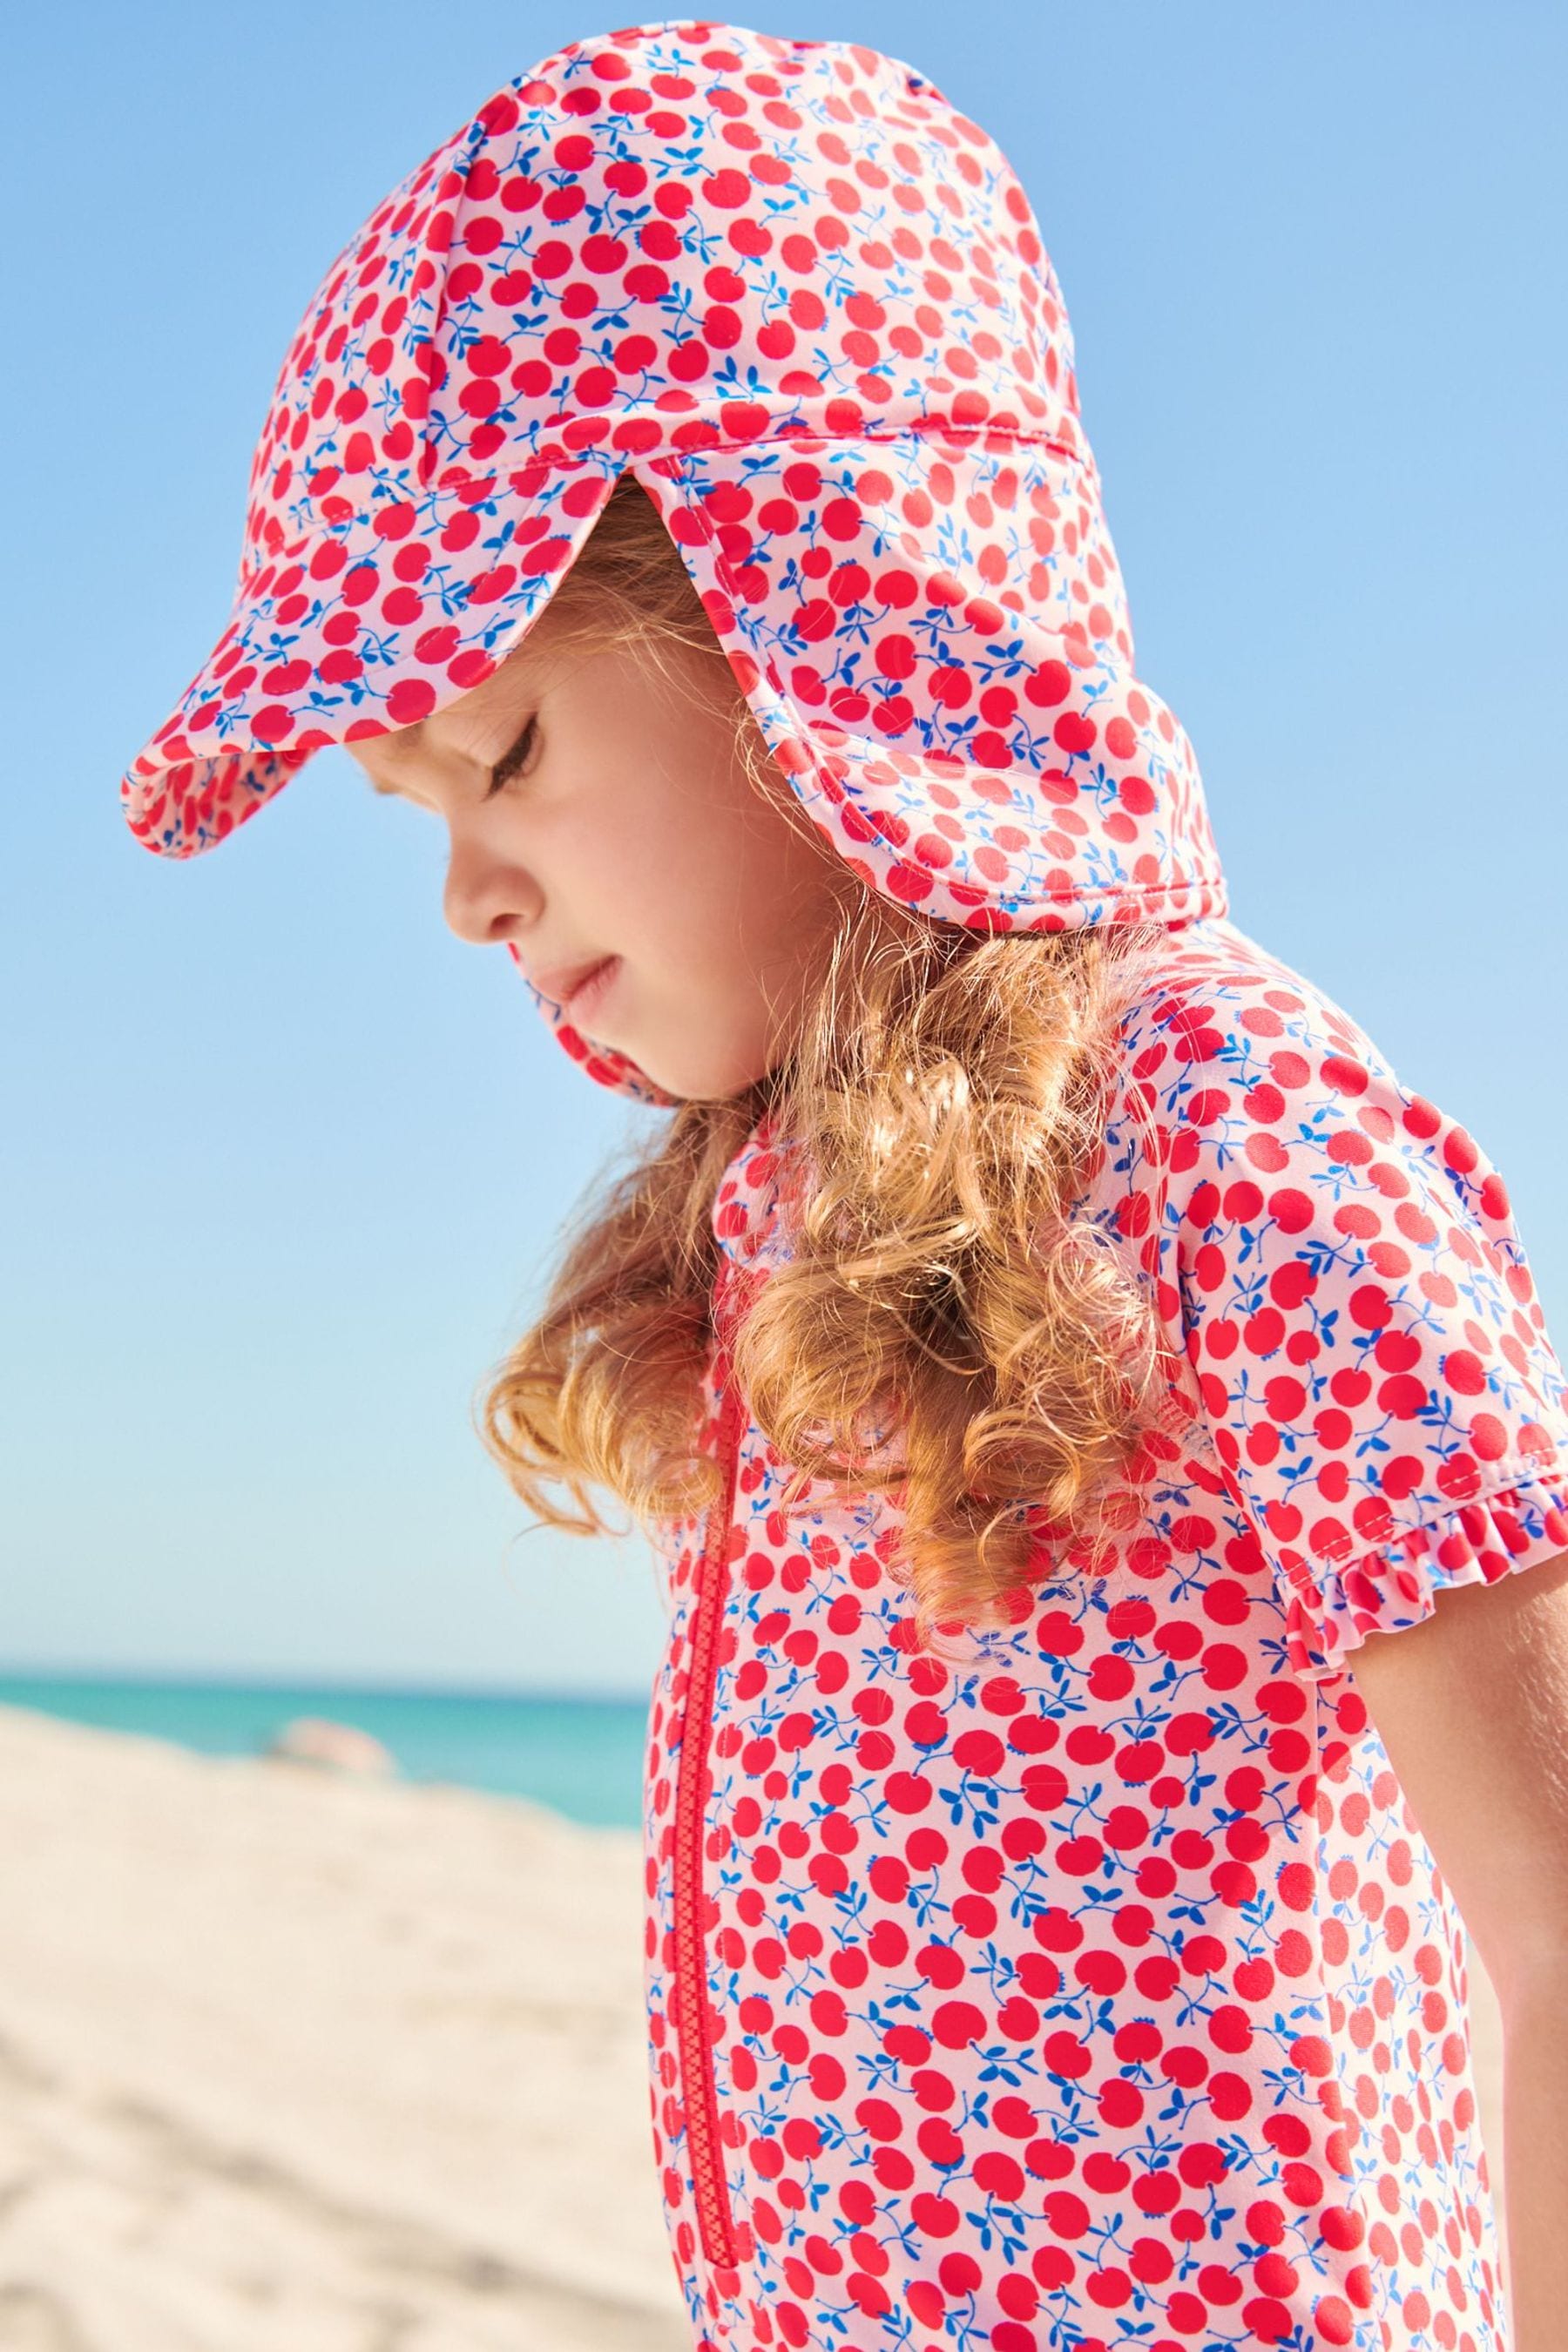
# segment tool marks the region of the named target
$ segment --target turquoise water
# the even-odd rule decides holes
[[[499,1794],[530,1797],[584,1824],[633,1828],[640,1824],[642,1757],[647,1710],[643,1700],[510,1694],[424,1692],[336,1685],[0,1675],[0,1702],[109,1729],[151,1735],[212,1756],[261,1754],[273,1732],[297,1715],[319,1716],[359,1727],[384,1743],[409,1780],[453,1782]]]

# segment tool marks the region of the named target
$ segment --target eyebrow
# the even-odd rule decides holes
[[[417,751],[425,732],[426,720],[419,719],[394,731],[405,751],[411,753]],[[368,769],[362,769],[371,788],[377,795],[384,797],[399,797],[413,800],[416,797],[407,793],[399,784],[380,782]],[[527,683],[531,689],[531,699],[536,706],[539,693],[531,674]]]
[[[409,797],[396,783],[380,782],[368,767],[362,767],[362,772],[374,793],[384,797]],[[412,723],[405,730],[395,730],[402,741],[408,749],[416,749],[424,733],[426,722],[422,719]]]

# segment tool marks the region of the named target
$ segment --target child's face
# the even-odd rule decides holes
[[[650,672],[629,647],[556,649],[548,607],[525,640],[491,677],[423,723],[346,746],[378,791],[394,792],[444,817],[451,839],[443,911],[457,936],[483,946],[512,941],[531,979],[610,955],[619,959],[605,986],[569,1019],[596,1042],[624,1051],[664,1090],[681,1098],[731,1097],[763,1076],[783,1056],[852,879],[827,843],[761,796],[742,768],[721,698],[729,676],[719,658],[675,646],[672,680]],[[489,794],[489,772],[533,720],[514,771]]]

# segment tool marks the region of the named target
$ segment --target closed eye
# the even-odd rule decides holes
[[[489,771],[489,781],[484,796],[487,800],[501,790],[508,780],[524,765],[532,744],[537,726],[537,713],[530,718],[521,733]]]

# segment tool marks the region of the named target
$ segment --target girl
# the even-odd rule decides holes
[[[464,938],[505,946],[588,1078],[671,1112],[648,1155],[584,1217],[541,1316],[493,1377],[482,1428],[520,1496],[557,1527],[598,1530],[591,1487],[618,1496],[657,1538],[669,1620],[646,1748],[647,1974],[653,2146],[694,2346],[1171,2352],[1247,2346],[1504,2352],[1506,2302],[1471,2078],[1459,1891],[1505,2009],[1519,2352],[1548,2352],[1562,2275],[1547,2221],[1563,2143],[1536,2081],[1560,2068],[1568,1815],[1553,1754],[1568,1728],[1568,1398],[1501,1178],[1463,1128],[1403,1083],[1352,1016],[1233,924],[1191,745],[1135,662],[1059,289],[1025,194],[994,144],[913,68],[862,47],[671,19],[572,43],[500,91],[382,203],[329,270],[290,345],[255,459],[239,593],[219,646],[123,781],[128,820],[152,850],[189,857],[233,833],[328,743],[449,827],[446,915]]]

